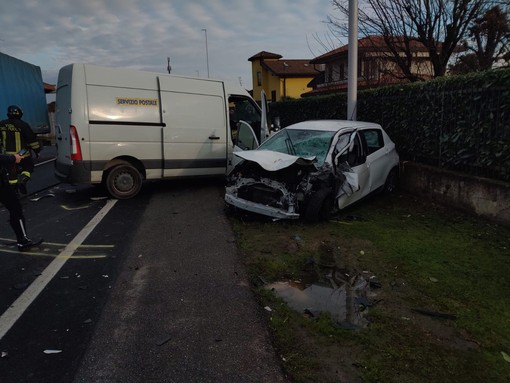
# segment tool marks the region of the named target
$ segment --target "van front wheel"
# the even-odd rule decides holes
[[[142,184],[142,177],[139,171],[134,167],[128,164],[123,164],[112,167],[108,172],[105,180],[106,188],[111,196],[118,199],[128,199],[137,195],[141,188]]]

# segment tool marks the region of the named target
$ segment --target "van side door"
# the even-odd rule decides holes
[[[160,77],[160,90],[162,119],[164,124],[163,132],[164,176],[169,177],[215,175],[226,175],[227,159],[227,119],[225,95],[222,83],[218,81],[173,77]]]

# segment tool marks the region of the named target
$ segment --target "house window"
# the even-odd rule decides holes
[[[340,80],[344,80],[346,79],[345,74],[345,66],[342,62],[339,66],[339,78]]]
[[[327,71],[326,82],[333,82],[333,67],[331,64],[327,66]]]
[[[256,77],[257,75],[257,85],[260,86],[262,85],[262,76],[260,71],[258,71]]]
[[[363,77],[366,79],[373,79],[375,76],[375,65],[374,61],[368,60],[363,62]]]

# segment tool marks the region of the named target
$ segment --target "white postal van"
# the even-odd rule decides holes
[[[233,165],[233,152],[241,149],[253,149],[268,136],[266,100],[263,96],[262,111],[245,89],[238,85],[216,80],[193,78],[125,69],[109,68],[85,64],[70,64],[59,71],[56,100],[56,125],[57,155],[55,174],[62,181],[72,183],[103,183],[114,198],[125,199],[134,197],[139,191],[144,180],[151,180],[176,177],[227,175]]]

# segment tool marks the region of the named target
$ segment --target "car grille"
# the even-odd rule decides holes
[[[238,197],[242,198],[249,201],[266,205],[278,208],[281,208],[282,193],[281,191],[267,186],[262,184],[257,184],[241,187],[238,191]]]

